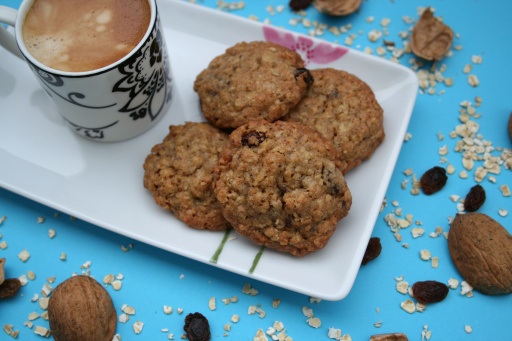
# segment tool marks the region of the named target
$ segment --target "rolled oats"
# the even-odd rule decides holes
[[[403,310],[410,314],[414,313],[416,310],[416,306],[414,302],[412,300],[408,299],[404,301],[400,303],[400,305]]]

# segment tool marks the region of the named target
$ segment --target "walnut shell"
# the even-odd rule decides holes
[[[116,330],[117,315],[112,300],[109,294],[103,286],[90,276],[81,275],[71,277],[60,284],[55,288],[49,300],[48,309],[49,325],[53,336],[56,341],[112,341]]]
[[[475,213],[458,214],[452,223],[449,233],[448,244],[450,255],[455,265],[466,281],[475,289],[485,294],[491,295],[512,293],[512,237],[505,228],[492,218],[482,213],[474,212]]]
[[[413,53],[419,57],[429,60],[441,60],[450,49],[453,39],[453,30],[434,16],[430,8],[426,8],[423,12],[420,18],[413,29],[409,45]]]

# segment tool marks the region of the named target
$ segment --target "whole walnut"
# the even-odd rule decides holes
[[[116,330],[117,315],[111,297],[104,287],[93,278],[86,275],[80,275],[71,277],[60,284],[54,289],[49,300],[48,308],[49,326],[54,339],[58,341],[112,341]]]
[[[448,238],[448,245],[451,258],[463,278],[475,289],[483,293],[492,295],[512,293],[512,236],[501,224],[483,213],[474,212],[457,215],[451,225]]]
[[[320,12],[326,14],[334,16],[343,16],[348,15],[356,11],[360,6],[363,0],[314,0],[313,4],[316,9]]]

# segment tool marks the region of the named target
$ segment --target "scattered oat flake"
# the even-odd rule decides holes
[[[471,326],[469,325],[465,325],[464,328],[465,332],[469,334],[473,332],[471,331],[473,331]]]
[[[122,282],[119,280],[114,280],[111,284],[114,290],[119,291],[122,287]]]
[[[321,320],[319,318],[315,317],[311,317],[307,319],[307,321],[308,325],[314,328],[319,328],[321,325]]]
[[[431,264],[432,268],[438,268],[439,264],[439,260],[438,256],[435,256],[431,258]]]
[[[230,321],[234,323],[238,323],[240,319],[239,315],[235,314],[233,314],[230,319]]]
[[[130,315],[135,315],[136,312],[134,307],[124,304],[122,307],[122,311],[127,314]]]
[[[504,209],[499,208],[501,209],[498,210],[498,214],[502,217],[506,217],[508,214],[508,210]]]
[[[173,312],[173,308],[170,306],[165,305],[164,304],[163,309],[164,314],[168,315],[172,313]]]
[[[502,195],[506,197],[510,197],[511,195],[511,191],[508,185],[506,184],[499,186],[501,193],[502,191]]]
[[[30,252],[25,249],[18,254],[18,258],[23,262],[26,262],[30,257]]]
[[[467,295],[472,292],[473,288],[470,284],[465,281],[462,281],[461,284],[461,290],[460,294],[468,296]]]
[[[452,289],[456,289],[458,287],[459,283],[459,281],[457,279],[451,278],[448,281],[448,287]]]
[[[265,333],[262,329],[258,329],[256,334],[254,338],[253,337],[253,341],[268,341],[268,339],[265,334]]]
[[[302,308],[302,312],[304,316],[309,317],[313,317],[313,310],[311,308],[304,306]]]
[[[408,313],[412,314],[413,313],[416,311],[416,306],[414,302],[412,300],[408,299],[409,300],[402,301],[400,305],[402,309]]]
[[[121,323],[126,323],[130,318],[129,314],[123,313],[118,316],[118,321]]]
[[[331,339],[340,340],[342,333],[341,329],[337,329],[332,327],[330,327],[328,331],[328,337]]]
[[[50,330],[47,329],[47,328],[39,326],[35,326],[34,333],[40,336],[47,337],[51,336],[50,335]]]
[[[242,293],[252,296],[254,296],[258,294],[260,292],[256,289],[251,287],[252,286],[248,283],[246,283],[242,289]]]
[[[479,81],[477,76],[473,74],[470,74],[468,77],[468,83],[473,87],[475,87],[479,85]]]
[[[50,228],[48,231],[48,235],[50,239],[52,239],[56,236],[56,232],[55,230]]]
[[[429,250],[420,250],[420,258],[425,261],[429,260],[431,258],[431,254]]]
[[[214,296],[212,298],[211,296],[208,302],[208,306],[211,311],[216,310],[216,300]]]
[[[144,326],[144,323],[140,321],[135,321],[132,327],[135,334],[139,334],[141,333]]]
[[[409,289],[409,283],[405,281],[398,281],[396,285],[396,289],[399,293],[403,294],[407,294]]]
[[[105,285],[111,284],[114,280],[114,275],[112,274],[108,274],[104,276],[103,280],[102,280]]]

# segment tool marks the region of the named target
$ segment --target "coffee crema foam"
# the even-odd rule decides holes
[[[35,0],[26,17],[22,29],[24,43],[33,57],[46,66],[57,70],[75,72],[95,70],[110,65],[127,55],[141,41],[149,26],[151,12],[148,0]]]

